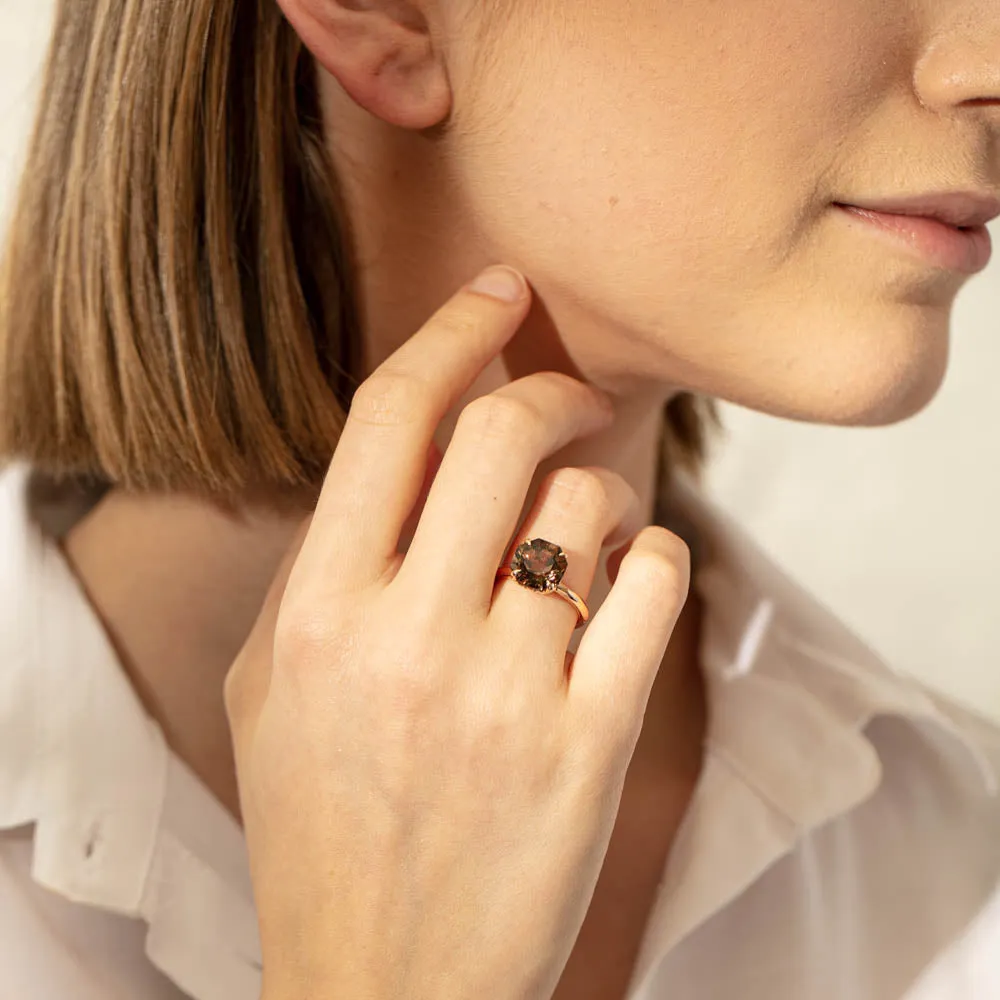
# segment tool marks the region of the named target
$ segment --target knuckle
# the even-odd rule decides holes
[[[466,339],[473,334],[482,326],[483,320],[481,316],[467,309],[453,307],[445,310],[437,315],[434,322],[437,327],[448,334],[461,339]]]
[[[687,589],[690,575],[690,549],[680,537],[660,526],[650,526],[643,530],[625,558],[631,562],[630,572],[640,575],[647,585],[673,595],[684,593]]]
[[[372,373],[355,391],[350,408],[350,417],[367,424],[392,426],[412,422],[426,406],[429,393],[429,388],[423,379],[411,372],[381,368]]]
[[[662,525],[649,525],[643,529],[639,536],[643,545],[673,559],[690,559],[690,549],[682,537]]]
[[[401,652],[385,653],[373,659],[371,677],[376,686],[374,694],[379,700],[386,719],[397,737],[407,740],[426,732],[428,723],[445,705],[442,673],[436,668],[437,658],[421,652],[422,647],[418,645]]]
[[[402,700],[402,704],[420,703],[437,688],[439,682],[437,672],[433,667],[438,660],[430,646],[416,639],[400,644],[406,648],[389,651],[382,651],[378,657],[379,663],[378,672],[383,679]]]
[[[464,425],[464,429],[479,437],[491,439],[500,438],[514,438],[520,441],[536,439],[542,428],[542,418],[538,410],[525,400],[516,397],[490,394],[478,398],[466,405],[459,418],[459,423]]]
[[[274,630],[274,653],[275,659],[298,667],[327,650],[331,649],[337,640],[338,631],[328,616],[303,609],[295,609],[283,604]]]
[[[439,666],[448,656],[448,637],[441,629],[442,618],[431,601],[408,601],[406,607],[389,603],[375,619],[368,619],[365,662],[371,666],[365,668],[398,708],[405,710],[410,706],[421,706],[440,689],[441,679]],[[390,622],[394,623],[394,627],[371,627]]]
[[[557,513],[590,523],[603,524],[609,520],[612,514],[612,503],[603,473],[587,467],[564,467],[550,474],[547,492],[546,503],[551,502]]]

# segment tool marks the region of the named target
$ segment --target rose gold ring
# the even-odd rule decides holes
[[[560,583],[568,567],[568,558],[559,546],[540,538],[523,541],[517,548],[509,564],[502,565],[497,573],[497,580],[510,577],[523,587],[537,592],[555,594],[570,603],[578,612],[577,629],[589,620],[590,614],[586,602],[576,593]]]

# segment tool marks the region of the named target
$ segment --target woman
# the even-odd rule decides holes
[[[5,555],[0,783],[0,904],[5,980],[30,997],[572,997],[938,1000],[1000,992],[996,940],[979,927],[1000,878],[1000,735],[995,727],[893,672],[696,491],[719,396],[791,420],[881,426],[915,414],[933,398],[946,368],[950,309],[961,284],[985,264],[983,223],[1000,213],[1000,18],[971,2],[758,0],[701,5],[434,0],[61,1],[37,125],[5,257],[0,373]],[[463,287],[496,259],[530,279],[511,302]],[[909,221],[902,238],[860,207],[947,215],[950,225]],[[562,594],[530,589],[566,554]],[[920,203],[894,200],[950,190],[966,196]]]

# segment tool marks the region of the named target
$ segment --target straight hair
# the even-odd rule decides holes
[[[324,139],[314,62],[272,0],[58,0],[36,121],[0,267],[0,463],[24,459],[45,477],[129,490],[193,492],[232,505],[251,494],[318,493],[356,389],[365,376],[361,311],[347,213]],[[707,457],[709,431],[723,429],[714,399],[681,392],[664,407],[659,489],[668,489],[673,468],[683,467],[698,480]]]

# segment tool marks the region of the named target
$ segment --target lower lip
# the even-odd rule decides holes
[[[991,258],[993,242],[985,225],[962,230],[931,218],[879,212],[839,203],[835,207],[867,223],[884,233],[896,243],[901,243],[938,266],[967,274],[976,274],[985,269]]]

